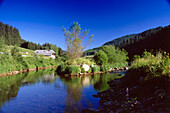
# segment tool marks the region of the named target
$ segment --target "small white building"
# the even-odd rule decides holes
[[[54,59],[55,59],[55,52],[52,50],[35,50],[34,53],[38,54],[36,55],[41,55],[50,57]]]
[[[23,52],[26,54],[28,54],[28,52]]]

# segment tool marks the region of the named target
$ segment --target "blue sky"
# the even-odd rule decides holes
[[[97,47],[103,45],[105,42],[110,41],[121,36],[134,33],[138,33],[151,28],[162,26],[170,25],[170,4],[168,4],[167,0],[0,0],[2,2],[0,5],[0,21],[11,25],[18,28],[20,32],[21,37],[26,40],[41,44],[47,42],[55,44],[59,47],[65,49],[65,40],[64,35],[62,31],[62,26],[68,27],[74,22],[80,22],[82,29],[87,29],[91,30],[89,34],[94,34],[94,40],[87,49]]]

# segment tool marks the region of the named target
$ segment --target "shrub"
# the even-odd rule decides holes
[[[79,74],[80,70],[79,66],[78,66],[71,65],[66,68],[66,73],[72,75],[76,75]],[[68,72],[69,73],[67,73],[67,72]]]
[[[88,73],[91,73],[92,72],[92,68],[91,67],[88,71]]]
[[[132,67],[127,74],[133,74],[130,76],[134,75],[133,76],[141,76],[144,77],[145,80],[148,80],[156,77],[169,76],[170,74],[170,60],[169,56],[165,54],[166,55],[161,54],[160,52],[155,56],[149,52],[145,51],[142,57],[140,58],[136,58],[132,63]],[[133,73],[135,72],[136,73],[135,75]]]
[[[85,73],[86,72],[84,68],[81,68],[81,73]]]
[[[68,73],[66,72],[66,68],[69,66],[65,65],[59,65],[57,68],[57,74],[60,75]]]
[[[108,63],[109,67],[114,68],[118,68],[116,67],[122,68],[129,65],[128,64],[127,62],[125,63],[119,63],[109,64]]]
[[[99,66],[96,66],[92,67],[92,72],[95,73],[99,73],[100,71],[100,67]]]
[[[109,66],[105,65],[106,66],[102,66],[101,69],[102,72],[108,72],[109,70]]]
[[[102,65],[107,64],[108,60],[108,58],[106,54],[104,53],[106,52],[100,51],[96,53],[95,53],[94,57],[94,61],[95,61],[97,65]]]
[[[128,56],[127,56],[128,54],[124,49],[120,50],[121,49],[114,47],[116,46],[108,45],[104,45],[106,46],[102,46],[101,49],[103,51],[104,51],[108,58],[108,62],[109,64],[122,63],[126,63],[127,58],[128,60]]]

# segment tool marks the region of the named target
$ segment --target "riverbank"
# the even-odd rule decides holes
[[[108,83],[110,87],[110,89],[102,92],[96,93],[98,94],[93,96],[98,98],[100,98],[100,103],[99,101],[100,107],[97,108],[99,109],[94,110],[90,109],[86,109],[81,112],[86,113],[96,112],[97,113],[106,112],[110,113],[111,112],[115,113],[130,112],[159,112],[166,113],[170,112],[170,94],[169,87],[170,89],[169,82],[169,78],[163,77],[164,78],[154,79],[146,82],[142,81],[141,80],[141,84],[130,86],[126,86],[124,85],[126,81],[126,76],[122,77],[124,78],[114,80],[109,82]]]
[[[42,69],[55,66],[59,65],[59,61],[58,63],[55,59],[49,58],[51,59],[46,59],[42,57],[37,56],[36,54],[32,57],[22,57],[22,55],[20,54],[18,49],[14,47],[11,51],[11,55],[7,54],[3,53],[5,54],[0,54],[0,76],[15,75],[19,73],[31,71]]]
[[[9,76],[19,74],[24,72],[28,72],[40,70],[53,68],[57,68],[57,66],[52,66],[48,67],[41,67],[29,69],[22,70],[9,72],[10,73],[4,73],[0,74],[0,77],[7,76]]]
[[[79,76],[92,75],[106,73],[119,73],[126,72],[128,69],[128,67],[118,68],[111,68],[103,66],[103,67],[96,66],[92,67],[89,66],[87,71],[84,71],[87,69],[83,68],[79,67],[81,66],[73,66],[63,65],[59,65],[56,71],[58,75],[65,77],[72,76]]]
[[[95,97],[100,97],[100,108],[99,106],[97,110],[92,110],[86,109],[81,112],[87,113],[85,112],[100,112],[98,113],[105,112],[121,113],[124,112],[137,112],[141,113],[154,112],[169,113],[170,111],[170,70],[170,63],[169,54],[163,53],[165,54],[159,53],[155,55],[155,56],[148,52],[144,52],[144,56],[136,58],[132,63],[130,68],[125,75],[125,76],[120,79],[117,79],[113,81],[108,82],[110,89],[96,94]]]

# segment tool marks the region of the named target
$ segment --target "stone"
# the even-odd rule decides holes
[[[92,97],[99,98],[100,96],[95,94],[91,96],[94,96]]]
[[[111,67],[109,70],[110,72],[114,70],[112,69]]]
[[[83,108],[82,113],[95,113],[99,112],[99,110],[93,109],[89,108],[91,109],[84,109]]]
[[[124,67],[124,70],[128,70],[128,67]]]
[[[112,101],[108,101],[104,103],[103,102],[103,106],[111,106],[115,103]]]
[[[170,112],[170,108],[160,108],[158,112],[161,113],[169,113]]]
[[[144,82],[144,77],[140,76],[139,81],[140,83]]]
[[[159,89],[155,91],[154,96],[162,98],[165,96],[166,96],[166,94],[164,90],[163,89]]]
[[[83,64],[82,67],[82,69],[83,67],[86,72],[89,71],[90,67],[89,65],[85,64]]]
[[[121,74],[116,75],[119,76],[121,76]]]

